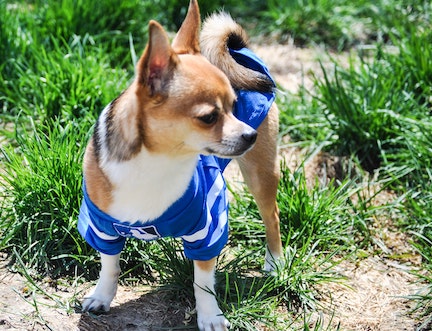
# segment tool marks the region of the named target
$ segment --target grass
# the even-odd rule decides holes
[[[422,269],[413,271],[425,285],[424,291],[411,295],[418,312],[422,312],[425,326],[432,320],[432,233],[431,222],[432,190],[431,89],[432,83],[431,24],[432,4],[422,0],[360,1],[354,5],[347,1],[252,1],[246,6],[234,1],[224,2],[225,7],[249,27],[280,41],[292,38],[299,45],[322,44],[331,49],[341,50],[359,46],[348,66],[334,62],[334,69],[322,69],[322,74],[316,74],[314,91],[302,90],[296,95],[281,95],[278,102],[281,110],[281,136],[289,135],[294,144],[307,151],[303,165],[291,170],[283,163],[278,196],[286,264],[273,275],[262,274],[264,250],[264,229],[251,195],[245,189],[232,191],[230,242],[219,260],[217,296],[234,329],[249,330],[266,327],[272,330],[332,330],[340,327],[327,321],[313,319],[313,313],[321,310],[319,284],[343,281],[336,271],[337,264],[345,257],[361,264],[362,253],[379,254],[373,243],[371,226],[377,218],[396,216],[393,221],[399,230],[411,236],[413,246],[422,257]],[[2,206],[0,213],[0,251],[8,253],[16,270],[23,274],[35,292],[45,292],[38,284],[45,275],[68,282],[95,280],[98,270],[98,256],[80,237],[76,229],[76,220],[81,200],[81,167],[83,151],[99,111],[126,87],[132,76],[135,57],[144,47],[148,19],[157,19],[172,31],[176,29],[187,6],[186,1],[162,0],[155,2],[130,0],[121,2],[110,0],[100,2],[53,0],[29,2],[0,0],[0,11],[4,14],[0,23],[0,122],[2,126]],[[192,297],[192,264],[183,256],[181,244],[173,239],[156,243],[129,241],[122,255],[122,281],[164,285],[172,289],[175,299]],[[353,170],[330,182],[310,181],[305,172],[305,163],[320,151],[344,157]],[[386,189],[398,195],[397,204],[375,205],[375,196]],[[72,303],[47,294],[53,305],[70,313]],[[201,3],[203,15],[221,7],[222,2]]]
[[[423,28],[430,23],[430,14],[431,7],[430,2],[423,0],[415,0],[411,1],[397,0],[390,1],[380,0],[373,2],[365,0],[357,1],[355,7],[351,2],[344,0],[329,1],[325,0],[285,0],[279,1],[271,0],[267,2],[267,6],[261,13],[258,25],[261,30],[276,36],[281,40],[293,39],[295,43],[302,46],[310,44],[320,44],[333,49],[342,50],[358,45],[364,45],[382,41],[387,42],[395,32],[395,28],[399,27],[398,35],[409,35],[410,25],[419,23]]]
[[[231,252],[237,252],[236,258],[223,268],[227,276],[225,291],[231,288],[234,293],[226,292],[223,302],[228,303],[234,295],[234,301],[229,308],[241,309],[251,314],[263,315],[266,323],[273,321],[280,321],[275,313],[274,305],[286,305],[289,311],[295,311],[299,314],[309,311],[317,304],[314,288],[322,283],[340,280],[340,276],[333,271],[333,267],[338,264],[341,255],[353,253],[352,247],[360,243],[360,239],[368,236],[359,229],[365,229],[348,200],[360,190],[360,186],[350,179],[337,186],[333,185],[322,187],[317,183],[309,191],[302,168],[293,174],[285,167],[284,169],[278,197],[282,227],[283,242],[286,244],[284,268],[277,270],[277,275],[260,281],[247,275],[250,270],[259,270],[263,263],[264,229],[252,197],[247,191],[233,192],[236,201],[232,207],[230,228],[235,235],[230,240]],[[241,317],[228,315],[232,320],[257,321],[257,316]],[[253,329],[244,325],[238,329]],[[295,323],[287,318],[286,324]],[[282,330],[287,324],[278,325]],[[271,325],[271,329],[276,329],[277,325]],[[246,284],[238,283],[242,279]],[[233,280],[235,285],[230,284]]]
[[[8,190],[4,198],[9,202],[9,207],[5,209],[0,227],[3,234],[1,242],[1,247],[15,247],[21,259],[35,268],[45,272],[57,274],[53,269],[62,268],[64,273],[71,266],[63,260],[57,260],[61,256],[76,251],[78,237],[75,230],[76,218],[80,203],[81,182],[76,180],[81,168],[80,163],[82,159],[83,149],[79,147],[80,141],[88,140],[88,135],[81,131],[81,137],[74,132],[77,126],[75,122],[63,127],[58,123],[54,123],[44,132],[36,128],[34,122],[29,120],[32,125],[30,129],[17,130],[16,143],[18,147],[11,144],[3,148],[5,171],[1,176]],[[80,254],[87,255],[89,250],[84,247]]]

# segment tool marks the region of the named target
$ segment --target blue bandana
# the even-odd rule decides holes
[[[183,242],[185,255],[190,259],[197,260],[208,260],[219,255],[228,239],[228,202],[226,185],[221,174],[231,160],[216,157],[200,155],[193,177],[185,193],[157,219],[143,222],[138,221],[133,224],[124,223],[103,212],[90,200],[84,183],[83,188],[84,196],[81,207],[78,222],[78,231],[93,248],[105,254],[112,255],[120,253],[124,246],[126,239],[132,237],[148,241],[166,237],[173,237],[182,238]],[[260,92],[239,90],[237,94],[237,101],[234,107],[234,116],[256,129],[260,125],[266,116],[275,98],[275,92],[264,93]],[[271,79],[268,69],[260,59],[247,48],[229,51],[236,61],[243,65],[266,75]]]

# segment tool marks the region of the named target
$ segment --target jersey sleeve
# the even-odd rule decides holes
[[[80,234],[91,247],[100,252],[109,255],[115,255],[120,253],[124,247],[126,238],[119,235],[111,235],[107,234],[94,223],[90,217],[89,210],[87,204],[86,199],[83,199],[81,206],[79,215],[78,220],[78,229]]]

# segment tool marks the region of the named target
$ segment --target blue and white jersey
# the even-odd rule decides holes
[[[127,238],[136,238],[149,241],[165,237],[173,237],[182,238],[184,246],[185,255],[191,259],[208,260],[218,255],[227,241],[228,237],[228,200],[226,187],[217,158],[210,156],[199,156],[197,166],[191,181],[185,193],[158,218],[145,223],[139,222],[132,224],[123,223],[100,210],[90,199],[86,191],[84,182],[84,197],[79,216],[78,227],[80,233],[93,248],[108,255],[114,255],[121,252]]]
[[[100,210],[91,200],[88,195],[84,183],[83,188],[84,196],[81,207],[78,222],[78,231],[93,248],[105,254],[114,255],[121,252],[125,244],[126,238],[136,238],[149,241],[165,237],[172,237],[181,238],[183,242],[185,255],[190,259],[197,260],[208,260],[219,255],[228,239],[228,204],[227,189],[222,174],[231,159],[224,159],[213,156],[207,156],[199,155],[195,172],[185,193],[157,219],[144,222],[138,221],[132,224],[123,223]],[[237,94],[237,101],[234,107],[234,116],[256,129],[260,125],[266,116],[275,98],[275,92],[260,92],[239,90]],[[232,56],[241,64],[265,74],[271,79],[268,70],[262,61],[248,49],[244,48],[240,50],[230,50]]]

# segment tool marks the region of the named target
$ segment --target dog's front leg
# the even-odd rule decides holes
[[[229,326],[229,323],[223,315],[216,301],[214,288],[215,282],[215,269],[216,259],[214,258],[208,261],[194,261],[194,288],[196,303],[198,326],[201,331],[218,331],[227,330]]]
[[[110,305],[117,291],[117,287],[120,270],[119,262],[120,254],[114,255],[108,255],[101,253],[101,270],[98,282],[96,286],[84,299],[82,306],[82,311],[102,311],[106,312],[110,310]]]

